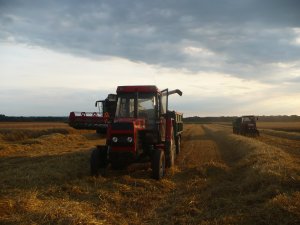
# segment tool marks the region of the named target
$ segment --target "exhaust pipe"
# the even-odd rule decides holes
[[[168,94],[169,95],[175,94],[176,93],[181,96],[182,96],[182,91],[178,90],[180,89],[174,89],[176,90],[169,91]]]

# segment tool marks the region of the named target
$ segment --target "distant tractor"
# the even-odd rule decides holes
[[[181,137],[183,129],[182,114],[177,112],[168,110],[168,99],[169,95],[177,93],[181,96],[182,92],[178,89],[170,91],[167,89],[161,91],[155,86],[119,86],[117,89],[117,105],[114,119],[109,123],[108,127],[106,145],[100,146],[93,150],[90,161],[91,171],[91,175],[95,176],[99,175],[99,171],[105,171],[110,163],[112,169],[123,169],[130,165],[137,163],[151,164],[153,178],[159,180],[165,175],[165,168],[172,167],[177,154],[179,154],[180,150]]]
[[[251,115],[249,115],[245,116],[239,117],[233,121],[233,133],[235,134],[239,134],[249,136],[259,136],[259,132],[257,129],[256,122],[257,118],[255,116]]]
[[[109,94],[107,98],[104,100],[100,100],[95,102],[95,107],[97,107],[98,105],[99,112],[70,112],[69,119],[69,125],[74,128],[77,129],[81,129],[96,130],[98,134],[99,133],[106,133],[108,125],[109,120],[112,120],[114,117],[116,106],[116,95],[114,94]]]

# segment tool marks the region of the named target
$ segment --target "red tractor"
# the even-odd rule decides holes
[[[122,169],[134,163],[151,163],[153,178],[158,179],[162,178],[165,173],[165,168],[172,167],[176,156],[180,151],[181,136],[183,129],[182,114],[177,112],[168,110],[168,99],[169,95],[177,93],[181,96],[182,92],[178,89],[171,91],[167,89],[161,91],[155,86],[119,86],[117,89],[117,103],[115,117],[108,125],[106,145],[100,146],[93,150],[90,161],[91,169],[91,175],[98,176],[100,171],[104,172],[110,163],[113,169]]]
[[[69,116],[69,125],[74,128],[77,129],[81,129],[96,130],[98,134],[99,133],[106,133],[109,120],[113,119],[116,107],[116,95],[114,94],[109,94],[107,98],[103,100],[96,101],[95,106],[99,108],[99,112],[71,112]]]

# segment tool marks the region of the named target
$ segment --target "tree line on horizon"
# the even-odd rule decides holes
[[[29,117],[21,116],[6,116],[2,114],[0,114],[0,122],[68,122],[68,117],[60,117],[54,116],[56,117],[50,116],[27,116]]]
[[[31,116],[27,117],[23,116],[7,116],[3,114],[0,114],[0,122],[68,122],[68,117],[46,116]],[[183,121],[189,123],[202,123],[223,122],[231,122],[238,117],[236,116],[230,116],[208,117],[204,117],[194,116],[192,117],[185,117],[184,116]],[[299,121],[300,123],[300,116],[296,115],[276,115],[268,116],[262,115],[264,116],[256,116],[258,117],[258,121],[265,122],[295,122]]]
[[[203,123],[222,122],[231,122],[235,120],[239,116],[229,116],[209,117],[203,117],[195,116],[193,117],[187,117],[183,119],[184,122],[193,123]],[[285,115],[274,115],[268,116],[264,115],[262,116],[256,116],[258,119],[258,121],[265,122],[300,122],[300,116],[296,115],[289,115],[291,116]]]

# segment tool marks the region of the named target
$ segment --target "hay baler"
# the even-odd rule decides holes
[[[171,91],[167,89],[161,91],[155,86],[119,86],[117,89],[117,103],[115,117],[108,125],[106,145],[100,146],[93,150],[90,161],[91,171],[91,175],[96,176],[102,171],[105,171],[109,164],[114,169],[122,169],[135,163],[146,163],[151,164],[153,178],[159,179],[164,176],[166,167],[172,167],[176,156],[180,151],[181,136],[183,129],[182,114],[177,112],[168,110],[169,95],[177,93],[181,96],[182,92],[178,89]]]
[[[76,129],[81,129],[96,130],[98,134],[99,133],[106,133],[108,125],[109,120],[113,119],[116,107],[116,95],[114,94],[109,94],[106,99],[97,101],[95,103],[95,107],[98,107],[99,111],[97,112],[70,112],[69,117],[69,121],[68,121],[70,126]]]

